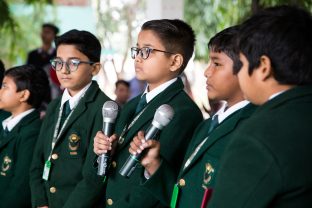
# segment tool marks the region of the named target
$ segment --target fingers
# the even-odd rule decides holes
[[[116,135],[111,136],[110,138],[106,136],[100,131],[99,130],[94,138],[94,152],[98,155],[106,153],[111,150],[112,150],[112,142],[116,140]]]

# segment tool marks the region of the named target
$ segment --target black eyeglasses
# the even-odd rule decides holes
[[[58,58],[50,60],[51,65],[53,69],[57,71],[61,71],[63,67],[64,63],[67,71],[73,72],[77,70],[79,65],[82,64],[88,64],[92,65],[96,62],[82,61],[78,59],[70,59],[65,62]]]
[[[131,56],[134,60],[139,54],[142,58],[142,59],[146,60],[149,56],[152,51],[154,51],[166,53],[171,54],[176,54],[171,52],[155,49],[147,47],[140,48],[136,47],[131,47]]]

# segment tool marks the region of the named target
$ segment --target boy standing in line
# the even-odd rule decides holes
[[[216,180],[216,187],[209,207],[223,208],[227,207],[236,208],[280,207],[287,208],[293,207],[308,208],[312,207],[312,142],[311,138],[312,108],[312,29],[312,15],[308,12],[294,7],[284,6],[265,9],[247,20],[241,25],[239,42],[240,54],[240,59],[243,65],[241,69],[235,71],[238,75],[239,82],[243,92],[247,99],[260,106],[253,115],[235,134],[221,162],[221,168]]]
[[[255,109],[255,106],[249,104],[244,98],[238,82],[237,76],[233,74],[233,69],[238,70],[241,65],[237,48],[238,30],[239,26],[234,26],[226,29],[220,32],[213,37],[208,44],[210,62],[205,72],[207,83],[208,97],[210,101],[215,102],[225,101],[226,103],[215,113],[213,117],[206,120],[198,126],[188,147],[183,164],[177,179],[169,176],[175,176],[167,174],[162,170],[168,171],[172,168],[159,155],[159,147],[161,149],[159,142],[152,140],[146,142],[142,133],[139,133],[131,144],[130,153],[134,155],[140,152],[146,148],[150,148],[146,156],[141,162],[145,169],[153,176],[143,185],[152,192],[152,188],[158,186],[158,196],[161,196],[163,201],[169,201],[171,195],[171,208],[177,207],[181,208],[200,207],[207,203],[214,187],[215,178],[218,173],[219,163],[227,144],[231,141],[232,135],[239,126],[242,125]],[[162,178],[162,180],[155,180],[155,178]]]
[[[199,109],[189,96],[185,93],[183,84],[181,80],[178,76],[182,73],[193,53],[195,40],[194,32],[191,27],[181,20],[174,20],[163,19],[159,20],[154,20],[144,23],[138,36],[137,47],[131,47],[132,57],[135,61],[136,77],[140,80],[145,80],[148,84],[144,93],[128,102],[124,107],[116,124],[116,133],[118,136],[118,143],[113,156],[113,160],[107,182],[104,207],[116,207],[120,208],[141,207],[147,208],[152,207],[163,207],[168,204],[158,200],[153,193],[145,190],[139,183],[146,180],[149,176],[142,167],[137,167],[129,179],[124,177],[119,174],[120,169],[129,156],[128,148],[131,141],[138,131],[147,129],[151,125],[156,109],[163,104],[168,104],[174,109],[174,116],[170,123],[163,129],[159,136],[159,140],[162,146],[161,155],[172,167],[176,175],[182,163],[178,158],[182,158],[195,128],[202,120],[202,115]],[[94,150],[96,154],[101,154],[111,149],[113,143],[117,142],[116,136],[107,138],[100,131],[95,138]],[[146,100],[145,107],[139,109],[139,100]]]
[[[71,30],[60,36],[56,40],[57,55],[55,59],[51,60],[51,64],[56,73],[61,84],[65,89],[62,97],[52,101],[49,105],[46,117],[42,126],[38,142],[36,147],[30,172],[31,174],[30,179],[33,207],[66,208],[90,207],[94,206],[102,190],[103,184],[101,178],[97,176],[96,171],[91,165],[95,156],[93,152],[92,138],[95,136],[97,130],[101,128],[103,122],[101,110],[103,103],[110,100],[99,88],[96,82],[92,81],[92,77],[97,74],[100,69],[100,63],[101,45],[97,38],[92,34],[85,31]]]
[[[38,71],[33,65],[24,65],[9,69],[4,73],[4,77],[0,92],[0,109],[10,113],[5,120],[1,118],[0,137],[0,197],[0,207],[16,207],[31,208],[29,180],[29,169],[32,159],[33,152],[40,130],[41,122],[38,109],[49,91],[49,87],[48,78],[44,71]]]

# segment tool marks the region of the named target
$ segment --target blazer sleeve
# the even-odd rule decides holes
[[[30,178],[31,198],[33,207],[43,206],[47,206],[48,205],[48,201],[45,188],[43,178],[42,180],[42,175],[45,162],[44,153],[43,154],[45,138],[45,131],[48,127],[46,123],[47,123],[47,120],[45,120],[42,125],[38,139],[33,153],[33,157],[30,169]]]
[[[153,176],[154,183],[152,182],[147,185],[143,185],[139,184],[133,189],[134,191],[126,197],[119,200],[110,207],[122,208],[141,207],[154,207],[158,206],[163,207],[168,207],[170,203],[171,193],[170,189],[172,189],[181,166],[187,146],[197,125],[203,120],[200,110],[196,111],[192,107],[182,105],[177,108],[173,120],[165,127],[160,135],[159,140],[161,144],[161,148],[160,152],[161,156],[165,162],[158,170],[161,174]],[[161,184],[154,185],[168,176],[166,180],[167,185],[163,184],[166,188],[162,194]],[[142,181],[146,180],[142,171]],[[168,165],[172,168],[167,169]]]
[[[69,196],[63,208],[72,208],[93,207],[97,203],[103,193],[104,196],[104,181],[103,183],[104,178],[97,175],[97,170],[93,164],[96,156],[93,150],[93,139],[97,131],[101,129],[101,125],[103,121],[101,113],[96,113],[95,119],[91,125],[92,129],[89,136],[91,138],[85,162],[82,171],[83,179],[77,184],[75,188]]]
[[[16,163],[14,167],[14,175],[12,178],[11,182],[8,187],[10,187],[3,194],[2,192],[1,206],[6,207],[24,207],[31,203],[30,197],[29,178],[29,172],[28,172],[32,159],[33,152],[34,146],[38,136],[38,130],[34,129],[27,132],[21,132],[24,134],[20,136],[20,141],[17,146]]]
[[[209,208],[230,207],[234,208],[249,207],[259,208],[262,207],[268,207],[270,202],[282,182],[280,171],[271,151],[254,136],[246,134],[236,134],[239,136],[232,139],[233,142],[229,145],[221,162],[220,172],[216,178],[216,183],[212,198],[208,205]]]

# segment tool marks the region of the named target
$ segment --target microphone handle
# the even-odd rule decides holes
[[[101,154],[98,158],[98,168],[97,175],[102,176],[106,176],[109,167],[110,161],[110,151],[106,152],[108,153]],[[102,130],[104,134],[105,135],[109,137],[112,135],[113,129],[113,123],[104,122],[103,124],[103,128]]]
[[[140,161],[144,153],[142,152],[139,154],[133,155],[131,154],[128,158],[127,160],[122,167],[119,172],[122,176],[129,178],[132,174],[136,167]],[[146,132],[145,136],[145,140],[149,140],[155,138],[157,138],[156,137],[160,130],[154,126],[152,124]]]

